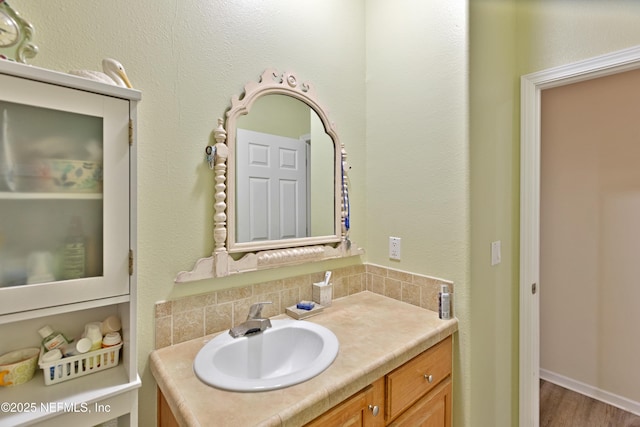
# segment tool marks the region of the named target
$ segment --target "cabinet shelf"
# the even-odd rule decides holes
[[[99,402],[107,398],[116,396],[139,388],[141,384],[139,377],[134,381],[130,381],[124,365],[120,363],[117,367],[62,383],[48,386],[44,386],[43,371],[38,369],[33,379],[27,383],[13,387],[7,387],[0,389],[0,402],[11,402],[15,407],[0,412],[0,427],[24,425],[41,422],[64,413],[75,413],[79,415],[96,416],[101,410],[105,412],[116,411],[116,408],[110,408],[101,407]]]
[[[24,192],[0,192],[0,200],[4,199],[7,200],[99,200],[103,199],[103,193],[58,193],[46,192],[40,193],[32,192],[34,193]]]
[[[39,318],[78,311],[126,303],[130,302],[130,294],[119,296],[85,301],[77,303],[63,305],[43,308],[33,310],[4,314],[0,315],[0,325],[23,321],[26,320]]]

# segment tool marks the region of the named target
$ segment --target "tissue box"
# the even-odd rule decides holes
[[[332,283],[324,286],[324,282],[319,282],[312,285],[312,300],[317,303],[325,307],[330,306],[332,302]]]

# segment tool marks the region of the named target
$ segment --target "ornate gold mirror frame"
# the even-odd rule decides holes
[[[214,132],[215,145],[207,147],[208,160],[214,172],[215,187],[214,206],[214,251],[211,257],[199,259],[192,270],[178,273],[175,282],[186,282],[266,269],[358,255],[364,253],[363,249],[356,246],[349,238],[350,221],[346,151],[326,113],[317,101],[313,88],[307,83],[299,83],[295,75],[290,73],[278,73],[272,69],[266,69],[258,82],[251,81],[244,86],[244,95],[232,97],[231,108],[226,112],[227,121],[225,130],[223,118],[218,119],[218,125]],[[258,98],[270,94],[280,94],[298,99],[314,110],[334,144],[334,213],[335,233],[330,235],[266,241],[247,244],[236,242],[236,193],[236,126],[238,118],[249,113],[251,107]]]

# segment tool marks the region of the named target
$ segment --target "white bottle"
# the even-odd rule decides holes
[[[63,253],[63,279],[74,279],[86,277],[86,239],[83,231],[81,218],[78,215],[71,218],[64,244]]]
[[[102,335],[100,327],[101,327],[101,322],[93,322],[85,325],[85,331],[83,337],[87,338],[91,340],[91,346],[89,351],[94,351],[100,349],[102,345]]]
[[[40,361],[44,364],[48,364],[60,359],[63,357],[61,350],[58,348],[56,348],[43,354]],[[56,365],[52,365],[49,372],[50,380],[54,380],[56,377]],[[62,365],[58,363],[57,367],[58,371],[58,378],[62,378]]]
[[[445,283],[441,285],[441,290],[438,295],[439,307],[439,319],[450,319],[450,295],[448,291],[448,287]]]
[[[85,338],[80,338],[73,342],[66,345],[61,348],[63,353],[63,357],[68,357],[75,356],[86,353],[90,351],[93,344],[90,338],[84,337]]]
[[[101,349],[102,343],[101,322],[93,322],[85,325],[85,331],[83,337],[91,340],[91,346],[89,351],[92,352]],[[94,367],[94,358],[95,360],[95,366],[100,368],[100,356],[96,357],[97,358],[91,357],[87,358],[83,365],[83,370],[88,368],[91,371]]]
[[[104,336],[111,332],[117,332],[121,330],[122,326],[120,318],[116,316],[110,316],[101,322],[101,331]]]
[[[68,344],[68,340],[61,332],[55,331],[48,325],[46,325],[37,331],[42,336],[42,345],[45,349],[45,351],[50,351]]]

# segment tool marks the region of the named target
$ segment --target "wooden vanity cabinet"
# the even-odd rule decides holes
[[[180,426],[173,413],[165,397],[159,387],[157,389],[157,427],[178,427]]]
[[[362,426],[451,427],[452,405],[452,388],[451,384],[452,362],[452,338],[450,336],[439,343],[412,359],[314,420],[305,426]],[[368,393],[378,388],[378,398],[371,403],[367,399]],[[369,405],[381,405],[377,417],[372,416]]]

